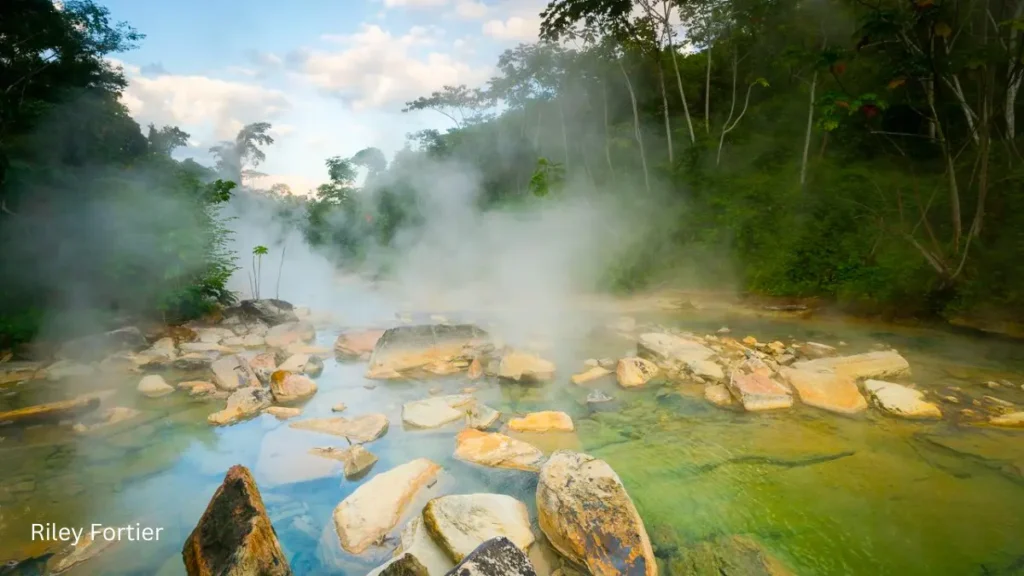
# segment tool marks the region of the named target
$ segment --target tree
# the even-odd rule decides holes
[[[223,175],[241,184],[244,176],[257,177],[262,175],[252,170],[266,159],[265,153],[258,147],[274,144],[274,139],[269,133],[272,124],[265,122],[259,122],[246,125],[239,132],[234,141],[224,141],[210,148],[210,152],[216,157],[217,170]]]
[[[457,128],[461,128],[469,122],[477,121],[482,110],[488,107],[488,99],[485,93],[478,89],[471,90],[464,85],[454,86],[446,85],[439,91],[435,91],[428,97],[420,97],[407,103],[402,112],[410,112],[424,110],[433,110],[451,119]]]
[[[166,126],[157,130],[154,124],[149,124],[147,139],[151,153],[162,156],[170,157],[174,150],[187,145],[190,138],[190,135],[176,127]]]

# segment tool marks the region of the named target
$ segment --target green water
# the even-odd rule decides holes
[[[930,423],[895,420],[872,410],[857,417],[844,417],[802,406],[770,414],[748,414],[718,409],[703,400],[699,386],[667,386],[624,392],[611,381],[594,385],[617,398],[615,403],[592,412],[583,400],[589,390],[567,382],[586,357],[619,356],[631,346],[628,341],[604,336],[557,344],[548,354],[563,369],[554,382],[536,388],[494,381],[473,383],[481,400],[506,413],[558,408],[573,415],[577,433],[527,438],[547,451],[563,447],[583,450],[606,460],[618,472],[642,515],[665,574],[686,574],[682,560],[696,543],[734,534],[749,535],[795,574],[1024,574],[1024,431],[1003,431],[967,425],[955,416],[961,406],[942,405],[949,419]],[[161,399],[138,398],[134,378],[28,383],[0,398],[0,410],[102,388],[118,390],[104,405],[135,406],[144,416],[98,435],[75,436],[68,428],[46,427],[0,433],[0,560],[32,557],[61,547],[31,540],[31,523],[52,522],[67,526],[137,523],[164,528],[160,542],[119,543],[72,570],[69,574],[183,574],[180,548],[230,465],[241,463],[253,469],[277,532],[296,574],[363,574],[387,556],[387,549],[359,559],[341,552],[330,521],[332,508],[366,478],[352,483],[305,450],[314,446],[339,445],[338,438],[294,430],[268,415],[228,428],[210,428],[204,419],[222,404],[191,400],[178,393]],[[827,322],[765,320],[692,313],[640,315],[636,318],[709,334],[725,323],[740,337],[750,333],[763,341],[793,338],[843,346],[843,352],[863,352],[880,343],[894,346],[909,359],[919,388],[939,390],[958,385],[965,406],[986,393],[1024,406],[1024,359],[1020,344],[937,331]],[[458,425],[430,431],[404,430],[400,418],[402,402],[424,397],[436,385],[453,394],[470,383],[460,378],[364,386],[363,365],[327,361],[317,395],[304,406],[304,417],[331,416],[330,407],[344,401],[348,415],[383,411],[392,423],[386,436],[366,446],[381,458],[368,477],[416,457],[429,457],[445,467],[444,479],[427,494],[492,490],[518,496],[533,509],[536,475],[479,468],[451,458]],[[540,547],[533,555],[543,574],[558,563]],[[988,390],[980,382],[1006,378],[1018,384],[1014,389]],[[337,329],[319,331],[318,344],[330,346]]]

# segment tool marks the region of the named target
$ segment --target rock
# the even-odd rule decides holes
[[[796,361],[796,357],[793,354],[785,353],[777,357],[776,361],[783,366],[790,366]]]
[[[506,537],[524,552],[536,540],[531,530],[528,509],[524,503],[508,495],[479,493],[475,494],[442,496],[429,501],[423,511],[423,521],[428,531],[440,547],[454,562],[460,562],[480,545],[488,540],[498,537]]]
[[[768,346],[769,349],[772,354],[778,356],[784,354],[786,349],[786,345],[780,341],[776,340],[769,343]]]
[[[346,404],[342,403],[338,403],[331,408],[332,412],[342,412],[346,410],[347,408]]]
[[[300,416],[302,412],[302,410],[298,408],[276,406],[272,406],[265,409],[264,412],[273,416],[280,420],[285,420]]]
[[[728,327],[724,326],[715,331],[719,334],[729,334],[731,331]]]
[[[190,397],[202,397],[222,395],[228,396],[227,392],[218,391],[218,390],[214,384],[207,382],[198,382],[190,388],[189,393]]]
[[[317,385],[309,378],[300,374],[296,374],[282,370],[278,370],[273,373],[271,377],[270,389],[275,402],[282,404],[297,402],[304,400],[314,395],[317,391]]]
[[[904,376],[910,373],[909,363],[897,352],[889,350],[872,352],[848,356],[833,357],[797,362],[792,365],[793,369],[815,372],[840,372],[854,380],[886,378]]]
[[[344,464],[344,472],[346,479],[356,479],[364,475],[379,460],[376,456],[364,448],[362,445],[356,444],[343,449],[339,449],[332,447],[320,447],[311,449],[310,453],[315,455],[340,461]]]
[[[803,356],[810,359],[817,359],[837,356],[838,352],[836,348],[823,344],[812,342],[808,342],[796,346],[796,350]]]
[[[292,372],[298,374],[306,374],[314,377],[322,373],[324,366],[323,362],[319,357],[308,354],[293,354],[276,369]]]
[[[333,512],[333,519],[342,549],[351,554],[360,554],[376,543],[381,541],[397,524],[405,508],[419,491],[436,477],[441,467],[427,459],[420,458],[378,474],[360,486],[340,503]]]
[[[257,355],[249,360],[249,365],[260,381],[269,385],[271,375],[278,370],[276,356],[273,352],[264,352]]]
[[[990,395],[985,395],[981,399],[991,405],[1003,408],[1012,408],[1016,406],[1013,403]]]
[[[257,320],[271,326],[299,321],[294,311],[294,307],[286,301],[274,299],[260,299],[258,300],[244,300],[239,303],[239,309],[243,316],[243,320]]]
[[[295,429],[313,431],[347,438],[350,442],[361,443],[368,443],[381,437],[387,432],[389,424],[385,414],[373,413],[350,419],[342,417],[311,419],[304,420],[292,423],[290,427]]]
[[[1009,427],[1024,427],[1024,411],[990,417],[989,423],[996,426]]]
[[[588,368],[599,367],[600,365],[598,360],[593,358],[589,358],[591,359],[586,359],[583,364],[585,368]]]
[[[703,542],[685,548],[672,563],[670,569],[672,574],[731,576],[792,576],[792,572],[770,555],[754,540],[741,536],[726,536]]]
[[[292,574],[265,509],[261,496],[249,470],[237,464],[229,470],[222,484],[215,493],[196,527],[185,542],[182,553],[187,573],[191,576],[246,576],[250,575],[283,576]]]
[[[508,424],[509,429],[518,432],[570,432],[575,430],[574,425],[570,416],[563,412],[555,411],[541,411],[527,414],[525,417],[511,419]]]
[[[877,380],[867,380],[864,385],[875,404],[886,413],[907,418],[930,419],[940,419],[942,415],[941,411],[937,405],[923,400],[923,392],[898,384]]]
[[[791,391],[785,386],[772,378],[770,369],[760,361],[748,360],[732,371],[728,385],[729,390],[747,411],[760,411],[787,408],[791,407],[793,403]]]
[[[402,419],[405,424],[419,428],[435,428],[464,418],[469,408],[475,401],[471,395],[450,395],[429,398],[405,403],[402,409]]]
[[[417,515],[408,522],[401,532],[399,546],[396,550],[393,559],[384,565],[368,574],[367,576],[407,575],[426,576],[440,576],[448,573],[454,564],[446,554],[436,543],[427,531],[421,515]]]
[[[617,380],[620,386],[627,388],[637,387],[645,384],[657,375],[659,371],[658,367],[652,361],[637,357],[624,358],[619,360],[617,365],[616,372]]]
[[[571,376],[571,381],[575,384],[580,385],[602,378],[612,373],[612,371],[598,366],[594,366],[582,373]]]
[[[68,400],[36,405],[10,411],[0,412],[0,426],[7,425],[23,426],[27,425],[49,423],[56,423],[94,411],[99,407],[101,400],[95,395],[84,395]]]
[[[237,389],[227,398],[227,405],[225,409],[208,416],[208,422],[215,425],[229,425],[257,415],[271,404],[271,395],[269,391],[259,386],[252,386]]]
[[[758,342],[756,338],[752,336],[748,336],[742,339],[743,344],[750,347],[754,347],[758,345]]]
[[[343,333],[339,335],[334,345],[334,352],[340,356],[357,358],[367,356],[372,353],[378,341],[384,334],[385,330],[374,329]]]
[[[797,392],[801,401],[805,404],[833,412],[845,414],[852,414],[861,412],[867,408],[867,402],[861,394],[854,380],[841,373],[829,372],[816,372],[785,368],[781,372],[789,383]]]
[[[657,576],[657,566],[650,540],[638,512],[616,473],[603,461],[584,454],[567,450],[560,450],[555,452],[541,468],[536,495],[539,526],[552,546],[562,555],[571,561],[587,568],[595,576],[632,575]]]
[[[527,442],[511,438],[503,434],[482,432],[471,428],[465,428],[456,437],[456,445],[454,457],[460,460],[490,467],[529,471],[537,471],[544,456],[540,450]]]
[[[147,347],[148,343],[140,330],[134,327],[127,327],[103,333],[90,335],[66,342],[59,349],[56,355],[60,358],[82,362],[98,361],[117,352],[128,351],[138,351]]]
[[[611,396],[599,390],[593,390],[588,393],[585,401],[589,404],[597,404],[610,402],[614,400]]]
[[[52,574],[62,574],[81,564],[98,556],[103,552],[113,546],[117,540],[109,540],[102,538],[94,540],[89,532],[84,532],[80,541],[74,545],[70,554],[63,558],[53,566]],[[44,570],[38,573],[51,573]],[[36,572],[28,572],[28,574],[33,574]],[[6,572],[0,572],[0,574],[6,574]]]
[[[105,410],[100,413],[98,420],[90,424],[84,424],[80,423],[75,425],[75,431],[79,433],[86,433],[109,427],[134,418],[142,413],[134,408],[116,406]]]
[[[98,370],[92,365],[79,363],[68,360],[60,360],[50,365],[43,370],[47,380],[55,381],[66,379],[82,378],[94,375]]]
[[[732,397],[727,387],[723,384],[717,384],[713,385],[707,386],[704,389],[704,395],[705,399],[714,404],[721,407],[731,406],[734,403]]]
[[[725,373],[719,364],[711,360],[706,359],[704,360],[694,360],[687,362],[686,366],[691,374],[697,377],[714,381],[721,382],[725,380]]]
[[[678,366],[685,366],[692,362],[709,359],[714,356],[714,351],[704,345],[697,340],[671,334],[659,333],[647,333],[640,336],[637,345],[637,352],[639,357],[651,360],[661,367]]]
[[[208,386],[217,389],[212,383],[201,380],[188,380],[184,381],[181,381],[174,386],[179,390],[190,392],[195,388],[199,387],[204,389]]]
[[[159,375],[152,374],[143,377],[140,381],[137,387],[138,392],[150,398],[157,398],[174,392],[174,388],[166,383],[163,377]]]
[[[190,342],[186,343],[181,343],[179,347],[183,353],[208,353],[212,352],[229,354],[235,352],[232,348],[216,343]]]
[[[466,412],[466,426],[472,428],[480,430],[485,430],[495,425],[498,421],[500,417],[500,412],[480,403],[472,403]]]
[[[46,377],[46,371],[43,363],[39,362],[5,362],[0,365],[0,386],[4,386],[40,378]]]
[[[945,402],[951,404],[959,404],[960,400],[956,396],[948,395],[943,395],[939,397]]]
[[[617,365],[617,360],[610,358],[603,358],[598,360],[598,365],[603,368],[610,370],[614,370]]]
[[[479,546],[445,576],[538,576],[528,557],[509,539],[503,537],[489,540]]]
[[[501,358],[498,370],[498,377],[511,380],[533,382],[550,380],[553,376],[556,368],[553,363],[530,353],[519,351],[511,351],[504,354]]]
[[[441,364],[450,365],[460,361],[472,362],[489,344],[489,338],[486,333],[472,325],[420,325],[418,326],[401,326],[389,329],[379,338],[370,359],[366,377],[378,379],[400,378],[405,376],[432,375],[424,368]]]
[[[258,387],[262,384],[249,364],[243,357],[236,355],[231,355],[219,359],[212,363],[211,368],[214,374],[214,382],[221,390],[232,391],[240,388],[251,387]]]
[[[265,339],[262,335],[254,334],[248,334],[241,338],[240,346],[247,348],[260,348],[266,345]]]
[[[199,371],[211,369],[213,363],[216,359],[217,353],[190,353],[177,358],[171,363],[171,367],[176,370],[188,372],[193,371]]]
[[[315,340],[316,334],[315,328],[311,323],[299,321],[275,325],[269,329],[264,337],[267,347],[285,349],[294,344],[307,344]]]
[[[224,328],[198,328],[196,331],[198,342],[217,344],[227,339],[235,337],[235,333],[231,330]]]
[[[474,358],[469,366],[467,374],[468,378],[472,380],[476,380],[484,376],[484,370],[481,362],[478,358]]]

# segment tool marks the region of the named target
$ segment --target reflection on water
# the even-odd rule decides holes
[[[564,369],[554,383],[539,387],[477,382],[479,399],[503,412],[562,409],[577,422],[577,434],[523,437],[547,451],[563,448],[581,449],[608,461],[619,474],[643,516],[665,574],[685,574],[684,551],[700,541],[736,534],[750,535],[798,574],[1018,574],[1024,567],[1024,433],[963,426],[951,420],[929,423],[894,420],[873,411],[852,419],[800,406],[772,414],[744,414],[717,409],[702,399],[700,387],[622,391],[611,381],[584,388],[568,384],[568,376],[587,357],[618,356],[631,348],[627,340],[560,342],[546,353]],[[0,399],[0,409],[66,395],[68,385],[91,390],[118,389],[108,403],[138,406],[146,415],[124,426],[75,438],[67,427],[6,430],[0,445],[0,560],[42,555],[54,546],[30,539],[32,522],[68,526],[144,524],[164,528],[160,542],[124,542],[72,570],[70,574],[183,574],[180,548],[230,465],[242,463],[254,472],[276,530],[296,574],[365,574],[386,552],[358,560],[341,552],[330,521],[333,507],[363,481],[344,481],[339,463],[306,454],[310,447],[345,444],[340,438],[296,430],[268,415],[229,428],[210,428],[204,418],[221,406],[176,395],[159,399],[138,399],[133,380],[35,384],[34,393]],[[885,342],[909,358],[919,387],[938,390],[956,385],[967,400],[989,394],[1024,405],[1024,391],[1019,388],[1024,360],[1019,345],[922,330],[890,329],[869,325],[664,315],[638,318],[709,334],[727,322],[735,335],[755,334],[760,340],[795,338],[839,345],[853,354]],[[514,495],[527,503],[534,518],[534,474],[481,468],[452,459],[457,426],[427,431],[402,429],[401,403],[423,397],[435,385],[452,394],[470,383],[457,378],[434,382],[379,382],[373,389],[364,388],[363,365],[329,362],[317,381],[320,391],[304,408],[304,417],[332,417],[331,407],[344,401],[348,416],[381,411],[392,421],[388,434],[367,446],[380,458],[368,477],[417,457],[429,457],[446,468],[444,479],[428,493],[492,491]],[[372,324],[395,312],[378,300],[371,309],[361,308],[358,324]],[[583,400],[593,387],[614,396],[616,401],[591,411]],[[992,391],[979,384],[1004,378],[1016,381],[1018,388]],[[318,344],[330,346],[337,332],[321,331]]]

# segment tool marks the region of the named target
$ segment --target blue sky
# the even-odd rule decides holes
[[[336,155],[348,156],[365,147],[378,146],[389,156],[404,145],[405,134],[424,128],[448,128],[448,120],[435,113],[401,114],[403,103],[449,84],[480,85],[490,77],[499,52],[518,43],[534,41],[545,0],[250,0],[244,3],[237,0],[104,0],[114,19],[126,21],[147,36],[136,50],[114,56],[124,67],[130,83],[122,99],[140,124],[177,125],[191,134],[194,146],[181,152],[205,162],[207,147],[219,140],[230,138],[243,124],[263,120],[273,123],[276,143],[267,149],[267,161],[257,169],[270,175],[260,185],[282,182],[301,194],[326,179],[325,158]]]

